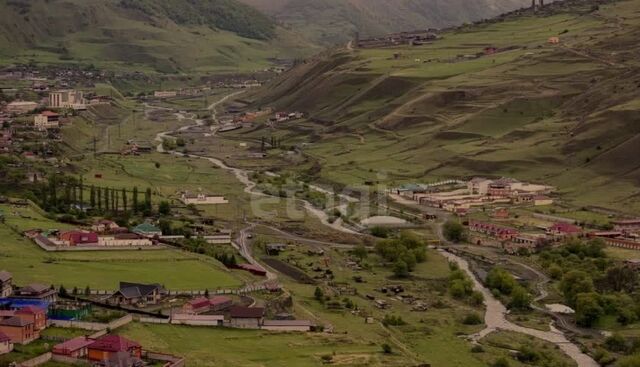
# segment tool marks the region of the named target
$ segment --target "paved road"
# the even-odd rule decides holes
[[[474,288],[482,293],[485,299],[486,310],[485,319],[486,328],[471,336],[471,340],[478,341],[494,331],[503,330],[516,332],[529,335],[552,343],[559,347],[562,351],[570,357],[581,367],[599,367],[599,364],[589,356],[581,351],[580,347],[568,340],[562,332],[552,327],[552,331],[544,331],[522,327],[511,322],[506,319],[507,310],[503,304],[493,296],[492,292],[481,284],[470,269],[468,262],[462,258],[448,252],[442,251],[442,255],[448,259],[458,264],[460,268],[468,274],[474,283]]]

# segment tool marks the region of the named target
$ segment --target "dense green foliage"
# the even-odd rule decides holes
[[[508,307],[514,309],[527,309],[530,307],[531,297],[528,291],[516,281],[510,273],[504,269],[498,267],[494,267],[487,276],[486,281],[487,286],[495,293],[509,298]]]
[[[195,25],[202,25],[232,32],[244,37],[264,40],[273,38],[275,34],[275,27],[272,21],[261,13],[250,7],[233,0],[193,0],[189,1],[181,0],[120,0],[120,7],[137,10],[152,16],[165,16],[178,24]]]
[[[457,243],[464,241],[466,238],[466,231],[463,225],[456,221],[449,220],[444,224],[443,229],[443,234],[447,240]]]
[[[565,299],[565,303],[576,310],[576,322],[580,325],[588,327],[593,326],[604,316],[613,316],[620,325],[627,325],[640,320],[640,309],[637,305],[640,298],[635,291],[638,284],[638,276],[632,269],[616,262],[608,257],[604,251],[604,244],[598,240],[583,242],[576,239],[559,248],[544,250],[539,257],[541,263],[553,279],[559,280],[558,287]]]
[[[402,233],[399,238],[384,240],[377,242],[375,246],[376,252],[387,262],[393,264],[393,270],[395,275],[399,277],[408,277],[410,273],[414,270],[417,264],[427,261],[426,250],[426,246],[424,242],[416,237],[407,233]]]

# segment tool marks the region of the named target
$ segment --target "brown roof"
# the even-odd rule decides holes
[[[0,342],[4,343],[5,342],[10,342],[11,340],[11,338],[4,333],[0,331]]]
[[[230,314],[231,318],[262,318],[264,315],[265,309],[261,307],[253,307],[233,306],[230,310]]]
[[[6,271],[0,271],[0,281],[5,282],[12,279],[12,274]]]
[[[41,293],[50,289],[50,287],[45,285],[35,283],[26,286],[20,289],[20,292],[37,293]]]
[[[265,320],[263,323],[264,326],[312,326],[313,324],[311,321],[307,320]]]
[[[34,322],[15,316],[10,318],[0,321],[0,326],[21,327],[23,327],[33,323]]]

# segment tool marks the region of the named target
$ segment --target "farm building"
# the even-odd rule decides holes
[[[255,307],[233,306],[230,310],[229,317],[230,315],[230,327],[241,328],[258,329],[262,325],[265,313],[265,309],[261,307]]]

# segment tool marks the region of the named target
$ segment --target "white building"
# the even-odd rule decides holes
[[[57,113],[49,111],[44,111],[39,114],[34,116],[34,127],[39,130],[55,129],[60,127],[59,126],[60,117]]]
[[[177,92],[175,91],[155,91],[154,93],[154,97],[159,98],[168,98],[175,97],[177,96]]]
[[[117,234],[110,236],[98,236],[98,245],[106,247],[139,247],[150,246],[154,243],[149,239],[137,234],[131,233],[125,233],[121,234]]]
[[[86,109],[87,102],[84,96],[82,91],[72,90],[58,90],[60,91],[49,92],[49,106],[52,108],[68,108],[76,110],[82,110]]]
[[[222,196],[216,195],[212,195],[201,193],[196,194],[187,192],[184,192],[181,197],[182,202],[187,205],[213,205],[226,204],[229,202]]]
[[[38,108],[38,104],[36,102],[26,101],[16,101],[9,103],[6,107],[6,111],[10,114],[25,114],[30,112]]]

